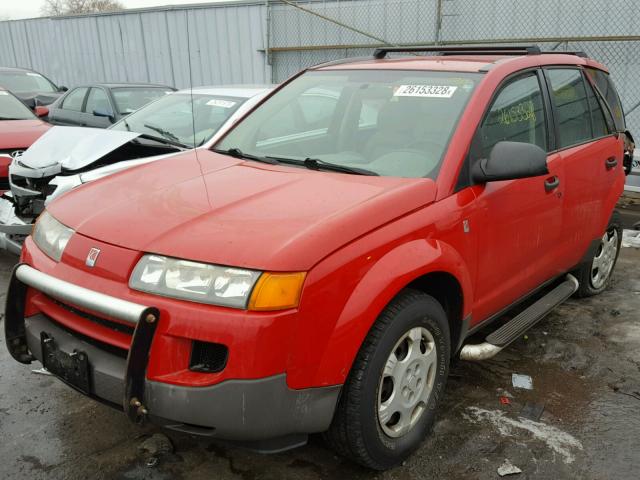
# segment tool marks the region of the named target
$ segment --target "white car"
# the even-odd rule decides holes
[[[50,129],[20,156],[15,158],[9,168],[10,192],[6,192],[0,199],[0,248],[19,254],[23,240],[31,232],[32,224],[48,203],[73,188],[133,166],[163,159],[193,148],[209,148],[241,117],[251,109],[275,87],[269,86],[226,86],[222,87],[201,87],[179,91],[161,98],[134,112],[107,129],[56,126]]]

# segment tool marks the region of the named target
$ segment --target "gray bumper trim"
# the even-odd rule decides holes
[[[59,300],[114,318],[120,319],[133,325],[137,324],[139,318],[149,307],[141,305],[107,295],[72,284],[43,273],[27,265],[23,264],[18,267],[15,273],[16,277],[23,283]]]
[[[257,441],[290,435],[322,432],[328,429],[334,414],[341,386],[335,386],[293,390],[287,386],[285,373],[275,376],[252,380],[228,380],[216,385],[205,387],[181,387],[164,383],[148,381],[145,390],[151,416],[174,420],[175,424],[160,420],[166,427],[197,433],[187,428],[192,425],[212,429],[206,434],[216,438],[239,441]]]
[[[241,442],[255,442],[294,435],[326,431],[331,423],[341,389],[341,385],[297,390],[291,389],[287,386],[285,373],[265,378],[246,380],[228,380],[209,387],[185,387],[147,380],[145,384],[144,403],[148,410],[150,419],[164,427],[219,439]],[[111,403],[120,405],[124,394],[124,383],[126,360],[81,339],[59,326],[41,314],[24,319],[28,348],[38,360],[42,361],[40,334],[43,331],[51,335],[60,349],[68,353],[78,350],[87,353],[92,381],[92,394]]]

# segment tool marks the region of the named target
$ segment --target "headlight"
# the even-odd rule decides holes
[[[207,264],[150,254],[142,257],[134,269],[129,282],[129,287],[134,290],[201,303],[253,310],[275,310],[297,307],[305,273],[263,273],[259,271]]]
[[[46,211],[41,214],[36,223],[32,236],[35,243],[43,252],[54,260],[59,261],[68,242],[74,231],[58,221]]]

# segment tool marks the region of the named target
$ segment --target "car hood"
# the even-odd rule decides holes
[[[46,106],[51,104],[59,98],[64,92],[49,92],[45,93],[35,92],[22,92],[20,93],[15,93],[16,96],[24,102],[31,105],[42,105]]]
[[[27,148],[52,127],[41,120],[35,118],[26,120],[4,120],[0,121],[0,150],[4,150],[16,148]]]
[[[197,154],[190,152],[115,174],[71,191],[49,205],[48,209],[60,221],[84,236],[130,249],[211,263],[266,270],[287,271],[306,270],[335,250],[372,230],[435,200],[436,186],[432,180],[363,176],[313,171],[295,167],[275,166],[236,159],[204,150]]]
[[[92,128],[55,126],[50,129],[36,141],[20,156],[20,163],[24,166],[34,169],[49,167],[60,164],[61,169],[73,171],[84,168],[114,150],[140,135],[140,133]]]

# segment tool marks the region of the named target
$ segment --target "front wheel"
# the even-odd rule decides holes
[[[618,212],[614,212],[607,228],[600,240],[597,248],[592,258],[579,268],[576,273],[580,286],[577,292],[578,296],[583,297],[592,296],[600,293],[605,290],[609,282],[619,254],[622,238],[622,225],[620,216]]]
[[[443,395],[449,368],[450,350],[449,328],[446,315],[440,304],[430,296],[416,290],[404,290],[387,306],[371,329],[357,356],[344,388],[331,426],[325,437],[334,450],[369,468],[383,470],[399,464],[419,446],[433,424],[438,404]]]

